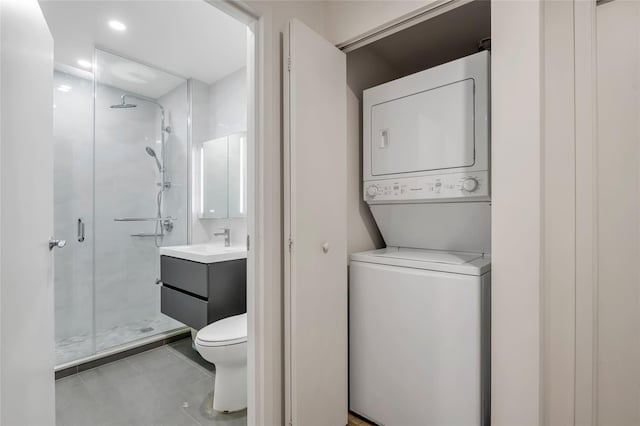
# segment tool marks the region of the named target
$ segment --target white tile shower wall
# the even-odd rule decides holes
[[[100,85],[96,92],[95,131],[95,282],[96,331],[108,329],[143,318],[156,316],[159,309],[155,302],[156,286],[154,282],[158,275],[158,257],[153,238],[132,237],[131,233],[154,233],[154,222],[115,222],[115,218],[155,217],[159,175],[154,160],[146,154],[145,147],[150,146],[158,152],[159,129],[156,125],[156,107],[148,102],[133,101],[138,107],[129,109],[111,109],[109,105],[118,104],[123,91]]]
[[[194,159],[199,158],[199,148],[204,141],[226,136],[236,133],[247,131],[247,70],[243,68],[210,85],[192,79],[192,130]],[[212,235],[222,228],[230,228],[232,245],[246,245],[246,218],[210,219],[198,219],[197,214],[199,210],[199,200],[196,195],[192,204],[192,242],[196,243],[211,241],[218,244],[223,244],[223,238]],[[194,179],[193,194],[199,194],[199,179]],[[194,161],[194,176],[199,176],[199,161]]]
[[[174,228],[171,233],[167,233],[162,245],[173,245],[186,243],[186,238],[188,231],[188,176],[187,172],[188,166],[188,110],[187,81],[158,99],[165,109],[165,125],[171,128],[166,144],[167,153],[166,178],[172,185],[165,194],[165,214],[178,218],[174,223]],[[157,125],[160,129],[160,111],[157,115]],[[161,150],[158,145],[157,153],[161,157]]]
[[[146,319],[152,320],[159,316],[159,287],[154,284],[159,274],[159,259],[153,238],[133,237],[129,234],[154,232],[154,222],[114,222],[115,217],[155,217],[159,175],[154,160],[146,154],[145,147],[150,146],[161,156],[158,108],[146,102],[137,102],[137,109],[110,109],[110,105],[120,103],[121,90],[99,84],[96,97],[95,138],[95,188],[93,184],[94,160],[93,127],[93,83],[67,74],[55,72],[55,88],[63,84],[72,88],[67,92],[55,91],[55,134],[54,155],[55,227],[56,235],[67,240],[70,246],[56,254],[55,292],[56,296],[56,340],[92,333],[92,245],[95,241],[95,311],[97,332]],[[163,97],[169,123],[174,129],[168,140],[168,176],[176,184],[166,195],[165,214],[177,217],[176,226],[162,244],[183,244],[187,242],[186,160],[188,103],[185,83]],[[83,244],[76,241],[77,220],[80,216],[86,221],[86,239]],[[92,219],[94,190],[95,192],[95,236]]]

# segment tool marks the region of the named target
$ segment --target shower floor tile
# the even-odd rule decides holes
[[[56,381],[56,426],[95,426],[112,425],[145,426],[179,425],[192,426],[247,426],[246,410],[229,414],[221,414],[212,410],[212,404],[215,370],[191,348],[191,339],[187,338],[173,343],[74,375]]]
[[[96,350],[99,352],[108,349],[143,338],[152,336],[162,332],[169,331],[183,326],[184,325],[166,316],[162,315],[152,319],[148,319],[117,326],[96,332]],[[93,354],[93,345],[91,335],[87,333],[82,335],[74,336],[68,338],[56,340],[56,365],[58,365],[89,356]]]

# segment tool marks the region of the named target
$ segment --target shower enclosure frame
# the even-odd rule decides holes
[[[193,180],[192,171],[192,88],[191,79],[169,72],[158,67],[113,51],[98,45],[94,45],[92,61],[92,84],[93,88],[92,111],[92,159],[94,167],[96,163],[96,121],[98,80],[96,76],[98,57],[98,52],[102,52],[170,74],[185,80],[187,97],[187,114],[186,133],[187,137],[186,150],[187,154],[186,175],[187,179],[186,198],[187,211],[186,220],[186,244],[191,244],[192,236],[192,225],[189,214],[192,204],[192,184]],[[96,340],[97,328],[96,314],[97,308],[95,267],[93,265],[90,276],[92,289],[91,306],[92,317],[91,324],[92,345],[91,354],[55,365],[54,369],[56,373],[84,364],[123,353],[129,353],[137,348],[148,346],[161,341],[169,341],[175,338],[190,335],[190,327],[184,326],[143,337],[102,350],[97,349]],[[162,149],[161,191],[166,191],[166,157],[165,142]],[[96,201],[96,174],[94,169],[92,176],[92,211],[95,219]],[[164,110],[163,106],[153,99],[146,99],[142,96],[124,91],[122,96],[132,97],[155,104]],[[94,219],[92,224],[94,232],[91,241],[91,255],[95,266],[96,248],[95,228],[96,224]],[[165,229],[163,221],[160,229]],[[117,218],[125,221],[130,218]]]

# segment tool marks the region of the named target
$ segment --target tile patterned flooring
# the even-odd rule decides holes
[[[121,325],[96,332],[96,348],[98,352],[108,349],[146,337],[152,336],[160,333],[185,326],[184,325],[163,314],[158,314],[157,317]],[[90,334],[84,334],[56,340],[56,365],[75,360],[91,355],[93,350],[93,342]]]
[[[213,366],[202,359],[191,346],[191,339],[187,338],[155,349],[61,379],[56,382],[56,426],[101,426],[105,425],[142,426],[246,426],[246,410],[229,414],[221,414],[212,410],[212,402],[215,371]]]

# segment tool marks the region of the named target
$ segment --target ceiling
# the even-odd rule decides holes
[[[95,47],[117,55],[98,55],[96,63],[98,81],[154,98],[161,96],[183,81],[180,77],[197,79],[210,84],[245,66],[246,61],[247,27],[202,0],[155,0],[122,1],[110,0],[95,1],[85,0],[40,0],[40,4],[54,39],[55,59],[58,69],[78,76],[87,75],[78,64],[78,59],[92,61]],[[110,20],[116,20],[126,25],[126,31],[116,31],[109,26]]]

